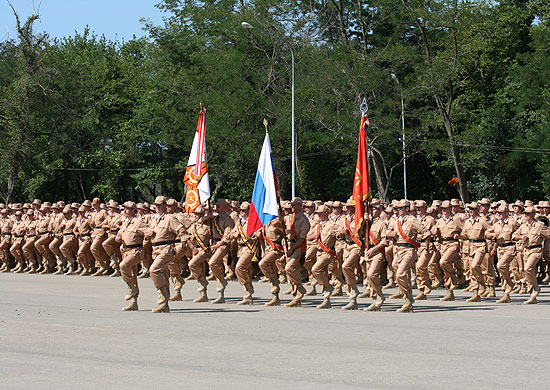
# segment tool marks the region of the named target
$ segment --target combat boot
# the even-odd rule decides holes
[[[440,298],[440,301],[455,301],[455,298],[453,290],[449,289],[445,297]]]
[[[311,283],[311,289],[304,295],[307,296],[317,296],[317,292],[316,287],[317,283],[316,282],[312,282],[314,283]]]
[[[218,296],[214,301],[211,302],[214,304],[220,304],[225,303],[225,299],[224,295],[225,289],[228,283],[226,280],[221,280],[220,283],[220,287],[217,288]]]
[[[521,288],[521,283],[517,283],[512,291],[512,293],[517,294],[520,292]]]
[[[203,275],[202,277],[199,281],[199,286],[198,291],[200,295],[199,296],[199,297],[192,301],[195,303],[208,302],[207,291],[207,287],[208,283]]]
[[[489,286],[487,290],[486,297],[491,298],[496,297],[495,289],[494,286]]]
[[[325,296],[323,302],[319,305],[316,306],[317,309],[328,309],[332,307],[331,304],[330,300],[330,296]]]
[[[470,298],[465,301],[467,302],[480,302],[481,300],[481,298],[479,294],[479,290],[472,290],[474,293],[474,295]]]
[[[142,270],[141,274],[137,277],[140,278],[148,278],[150,276],[149,269],[149,268],[144,267]]]
[[[398,308],[397,312],[413,312],[413,306],[414,300],[412,296],[412,292],[408,292],[406,296],[404,305],[399,309]]]
[[[181,293],[181,289],[176,289],[175,288],[174,293],[169,299],[171,301],[183,301],[183,299]]]
[[[528,292],[527,291],[526,284],[524,283],[522,283],[520,289],[518,293],[520,294],[524,294]]]
[[[358,309],[357,298],[359,295],[359,291],[356,285],[352,285],[351,287],[350,285],[351,290],[349,298],[349,303],[341,308],[343,309],[341,310],[356,310]]]
[[[254,290],[252,284],[248,284],[245,286],[245,290],[246,292],[242,300],[243,301],[238,302],[239,305],[251,305],[253,304],[253,300],[252,296],[254,292]]]
[[[427,295],[422,291],[413,299],[418,300],[427,300]]]
[[[96,276],[102,276],[104,271],[105,271],[107,270],[103,267],[99,267],[101,268],[99,269],[94,273],[91,275],[95,277]]]
[[[127,295],[125,296],[125,300],[129,301],[130,300],[134,297],[137,297],[139,293],[139,290],[137,286],[133,283],[127,282],[127,287],[128,285],[127,291]]]
[[[547,273],[545,277],[542,281],[542,283],[548,284],[549,282],[550,284],[550,273]]]
[[[159,291],[159,295],[163,295],[163,300],[159,305],[159,306],[153,309],[152,308],[152,312],[157,313],[166,313],[170,312],[170,310],[168,304],[169,297],[170,295],[168,287],[165,286],[158,290]]]
[[[65,271],[62,265],[60,264],[59,263],[57,271],[52,274],[57,275],[59,275],[64,273]]]
[[[511,301],[510,294],[505,292],[503,296],[503,297],[496,301],[496,303],[510,303]]]
[[[108,276],[113,277],[120,277],[121,275],[120,269],[116,268],[118,269],[115,269],[113,273],[110,275]]]
[[[138,311],[137,296],[133,297],[129,300],[129,305],[123,308],[122,310],[125,311]]]
[[[305,289],[301,284],[297,286],[297,290],[295,298],[290,302],[284,305],[286,307],[301,307],[301,301],[306,291]]]
[[[278,306],[280,305],[280,301],[279,297],[280,287],[279,285],[280,283],[278,279],[275,279],[272,283],[271,291],[272,297],[272,299],[264,304],[266,306]]]
[[[527,301],[523,302],[523,304],[537,304],[537,299],[536,299],[540,291],[540,287],[537,285],[532,289],[530,297]]]
[[[389,297],[389,299],[398,299],[403,298],[404,295],[399,291],[397,291],[397,292]]]
[[[185,283],[181,275],[177,275],[173,277],[174,287],[174,295],[170,297],[170,301],[182,301],[181,289]]]
[[[358,295],[358,298],[368,298],[372,296],[371,292],[369,288],[366,288],[365,291]]]
[[[393,279],[394,278],[390,278],[388,281],[388,283],[382,288],[384,289],[388,289],[396,287],[396,285]]]

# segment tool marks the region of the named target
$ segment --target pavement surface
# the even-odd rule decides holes
[[[387,300],[381,312],[347,311],[340,310],[347,302],[346,297],[333,298],[333,309],[317,310],[321,297],[307,297],[302,308],[264,307],[270,297],[268,283],[255,283],[255,305],[244,307],[236,304],[242,298],[242,290],[238,282],[231,282],[226,291],[227,304],[191,303],[197,295],[195,281],[187,282],[183,289],[184,301],[171,303],[171,313],[150,313],[158,297],[150,279],[140,279],[139,312],[122,312],[126,289],[121,278],[12,274],[1,273],[0,279],[0,389],[157,389],[178,387],[185,389],[402,389],[409,388],[428,389],[547,388],[550,377],[550,287],[544,286],[537,305],[521,305],[528,295],[513,295],[511,304],[496,304],[494,299],[485,299],[479,303],[466,303],[469,293],[458,292],[456,302],[439,302],[445,290],[435,290],[427,300],[415,303],[415,313],[396,313],[403,300]],[[371,299],[359,299],[361,308],[367,307]],[[209,298],[216,298],[212,282],[209,286]],[[290,296],[282,296],[284,303],[290,301]]]

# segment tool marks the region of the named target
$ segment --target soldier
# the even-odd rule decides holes
[[[138,278],[148,278],[150,274],[149,270],[152,263],[152,247],[150,238],[145,237],[143,243],[144,253],[141,270]],[[149,225],[152,216],[148,203],[138,203],[137,206],[138,218],[143,221],[147,225]]]
[[[498,261],[497,268],[499,271],[502,279],[501,283],[504,294],[502,298],[496,301],[498,303],[507,303],[511,302],[510,295],[514,285],[511,278],[510,271],[510,265],[516,254],[516,248],[515,244],[512,240],[512,234],[518,229],[519,225],[514,219],[508,217],[508,207],[502,204],[497,210],[497,221],[489,228],[485,234],[486,238],[495,242],[498,246],[497,253]]]
[[[90,223],[93,228],[92,237],[92,242],[90,248],[92,254],[95,261],[101,267],[91,276],[100,276],[109,269],[109,257],[102,246],[107,237],[106,232],[103,226],[108,214],[105,210],[101,208],[101,202],[99,198],[94,198],[92,202],[93,211],[90,216]]]
[[[185,282],[182,276],[181,262],[185,255],[187,247],[187,242],[190,238],[187,231],[191,225],[191,221],[178,212],[178,202],[174,199],[170,199],[167,201],[168,213],[178,220],[183,226],[184,230],[176,240],[175,247],[175,253],[173,258],[168,267],[174,288],[174,294],[170,297],[169,301],[182,301],[183,299],[181,294],[181,290]]]
[[[235,226],[230,214],[230,207],[224,199],[218,199],[214,205],[218,216],[212,216],[213,234],[214,243],[211,247],[211,256],[208,263],[211,271],[214,274],[217,281],[217,287],[218,297],[212,303],[216,304],[225,303],[224,292],[228,282],[225,278],[224,257],[228,255],[230,249],[231,239],[231,231]]]
[[[78,243],[74,231],[77,221],[73,214],[74,209],[66,205],[61,213],[63,218],[60,222],[57,229],[63,237],[59,249],[63,256],[68,261],[68,268],[64,275],[71,275],[75,273],[77,269],[76,259],[78,250]]]
[[[496,253],[496,246],[494,242],[487,240],[488,249],[482,264],[482,271],[487,288],[481,296],[488,297],[495,297],[496,273],[494,265],[494,257]],[[490,226],[495,222],[491,213],[490,210],[491,203],[489,199],[484,198],[478,202],[480,213],[480,217],[486,219]]]
[[[309,280],[311,287],[310,291],[306,292],[305,296],[317,296],[316,286],[317,282],[312,276],[312,268],[317,260],[318,246],[317,244],[315,230],[319,221],[318,220],[318,216],[315,212],[315,204],[311,201],[304,201],[304,215],[309,219],[310,227],[307,238],[304,267],[308,274]]]
[[[106,275],[113,267],[114,271],[110,276],[113,277],[121,276],[121,272],[119,268],[119,264],[122,258],[120,247],[120,242],[116,242],[116,237],[119,233],[119,229],[124,219],[124,215],[121,214],[118,202],[111,199],[107,204],[108,209],[107,214],[102,226],[107,233],[107,237],[102,244],[103,248],[111,262],[107,267],[107,268],[101,275]]]
[[[246,305],[253,304],[253,298],[252,296],[254,292],[251,276],[251,270],[252,260],[256,255],[258,247],[259,239],[261,235],[261,231],[256,231],[250,236],[246,234],[250,204],[251,203],[245,201],[240,206],[240,218],[237,220],[236,225],[232,232],[233,239],[236,239],[238,246],[238,261],[235,268],[236,275],[239,282],[243,287],[244,293],[243,299],[237,304]]]
[[[7,209],[2,209],[0,212],[0,234],[1,232],[0,241],[0,258],[3,264],[0,272],[10,272],[11,269],[10,264],[10,253],[9,251],[11,246],[12,236],[13,220],[9,218]]]
[[[49,230],[50,226],[50,218],[48,215],[48,209],[45,202],[39,210],[39,213],[37,229],[37,238],[34,244],[36,252],[42,259],[43,269],[40,274],[52,273],[56,263],[54,255],[49,249],[49,244],[52,242],[53,238]]]
[[[372,220],[369,232],[369,248],[366,254],[367,262],[369,264],[367,272],[367,278],[373,292],[372,296],[374,300],[371,305],[364,309],[366,311],[380,311],[382,303],[386,300],[382,290],[382,284],[381,275],[386,261],[385,257],[386,237],[386,231],[387,227],[382,213],[385,207],[379,201],[370,203],[372,210]]]
[[[282,257],[284,259],[285,253],[282,241],[285,234],[282,221],[284,216],[280,215],[278,217],[270,222],[262,228],[262,235],[265,245],[264,253],[260,262],[259,261],[259,266],[262,272],[271,283],[271,289],[272,299],[268,302],[264,304],[267,306],[276,306],[280,305],[279,293],[280,291],[280,281],[278,278],[277,265]]]
[[[537,265],[542,256],[542,244],[544,239],[550,239],[550,230],[541,222],[534,220],[535,210],[532,206],[527,206],[524,211],[524,221],[513,235],[512,238],[515,241],[521,241],[524,245],[525,273],[528,286],[528,292],[530,292],[530,298],[523,304],[537,304],[537,297],[540,292],[540,287],[537,282],[536,273]]]
[[[93,228],[87,215],[87,207],[83,205],[78,210],[78,216],[73,231],[78,239],[78,247],[77,258],[82,270],[80,273],[81,276],[86,276],[91,275],[94,267],[94,258],[90,249],[93,240],[91,239]]]
[[[418,250],[418,260],[416,266],[416,272],[418,288],[420,292],[415,298],[415,300],[426,300],[428,294],[432,291],[432,287],[428,269],[428,265],[434,253],[434,245],[431,241],[431,237],[428,237]],[[427,231],[429,231],[435,226],[436,222],[434,218],[427,213],[427,203],[423,200],[418,200],[415,202],[417,218],[422,224]]]
[[[50,231],[52,235],[52,239],[48,247],[50,251],[55,257],[57,266],[57,271],[53,274],[58,275],[62,274],[66,271],[67,261],[59,249],[61,244],[63,240],[63,236],[61,230],[59,230],[60,225],[64,215],[60,211],[60,207],[58,203],[54,203],[51,207],[49,232]]]
[[[382,289],[388,289],[396,287],[395,280],[395,270],[393,265],[394,253],[393,240],[387,240],[386,243],[387,245],[385,249],[386,265],[386,270],[388,282]],[[389,205],[384,211],[384,221],[386,225],[387,230],[395,220],[394,207]]]
[[[442,202],[441,207],[442,216],[437,221],[435,226],[431,230],[432,235],[439,240],[440,250],[440,266],[444,273],[444,284],[448,294],[440,300],[445,301],[455,301],[454,290],[459,285],[461,280],[464,280],[462,263],[459,250],[459,246],[458,235],[461,233],[463,225],[460,219],[452,217],[451,206],[450,202],[447,200]]]
[[[332,296],[343,296],[343,292],[342,289],[344,281],[343,265],[344,259],[345,243],[345,239],[342,237],[337,237],[335,244],[335,253],[336,255],[334,267],[329,266],[329,270],[334,270],[335,284],[335,288],[333,292],[332,291]],[[331,221],[339,226],[341,221],[344,217],[343,212],[343,203],[339,201],[333,201],[330,207],[331,211],[330,217]],[[349,291],[349,285],[348,288]]]
[[[287,307],[300,307],[302,299],[306,291],[302,284],[301,275],[301,259],[306,249],[306,240],[309,229],[309,221],[302,211],[302,199],[296,196],[291,202],[293,213],[287,217],[289,220],[284,222],[287,227],[287,238],[290,244],[290,247],[287,252],[287,263],[285,267],[286,275],[296,294],[294,300],[284,305]]]
[[[143,240],[148,227],[142,220],[136,217],[136,204],[131,201],[123,203],[124,213],[124,218],[115,238],[115,242],[123,242],[122,259],[120,266],[120,270],[124,281],[128,287],[127,293],[125,300],[129,301],[129,305],[121,309],[124,311],[137,311],[138,307],[137,300],[139,293],[138,283],[137,279],[138,273],[138,266],[142,260],[143,256]]]
[[[412,295],[411,276],[411,269],[418,257],[418,249],[421,244],[417,241],[425,240],[430,234],[420,222],[416,218],[409,214],[410,204],[408,200],[403,199],[397,203],[396,207],[399,215],[390,228],[387,238],[396,240],[394,247],[396,249],[394,262],[398,262],[398,267],[395,276],[396,277],[399,291],[405,298],[405,302],[398,312],[413,312],[413,307],[414,299]]]
[[[30,273],[37,273],[39,268],[39,264],[37,260],[37,255],[35,249],[36,235],[37,237],[38,220],[36,219],[34,211],[31,209],[27,209],[27,218],[24,230],[25,232],[25,242],[22,249],[24,256],[27,261],[28,267],[25,272]]]
[[[470,287],[473,292],[473,296],[466,301],[469,302],[479,302],[482,294],[486,288],[485,282],[481,268],[487,249],[487,244],[485,238],[485,232],[491,227],[486,219],[479,216],[479,207],[477,202],[473,202],[467,206],[470,216],[465,222],[461,234],[455,236],[455,238],[461,239],[469,241],[469,250],[465,253],[467,262],[468,262],[471,274],[471,278]]]
[[[315,278],[322,286],[323,302],[316,309],[326,309],[331,308],[330,296],[334,289],[329,281],[328,268],[331,262],[336,261],[336,255],[334,247],[336,240],[336,236],[338,225],[329,219],[329,208],[324,205],[320,205],[315,212],[318,216],[318,221],[314,228],[314,233],[307,236],[308,240],[316,239],[317,245],[317,250],[316,261],[312,268],[312,271]]]
[[[163,196],[158,196],[155,200],[155,204],[157,212],[151,220],[148,231],[145,236],[151,238],[151,242],[153,249],[153,262],[150,269],[151,278],[158,292],[157,307],[151,310],[156,313],[163,312],[170,312],[168,302],[170,295],[169,289],[168,266],[175,254],[175,240],[177,236],[183,234],[185,229],[181,223],[171,215],[167,213],[167,199]]]
[[[192,301],[195,303],[208,302],[207,291],[208,282],[205,275],[205,264],[210,255],[210,244],[212,236],[209,224],[211,216],[204,215],[204,210],[202,206],[198,206],[193,212],[194,217],[196,220],[192,226],[188,230],[192,235],[191,245],[193,256],[189,263],[189,268],[194,279],[197,280],[198,286],[199,297]]]
[[[15,259],[17,263],[14,273],[23,273],[25,268],[25,261],[24,254],[22,249],[24,242],[25,225],[26,223],[22,218],[23,214],[20,207],[15,207],[14,221],[11,231],[12,235],[12,244],[10,248],[10,253]]]

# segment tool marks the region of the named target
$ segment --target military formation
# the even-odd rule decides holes
[[[288,284],[286,294],[294,296],[284,307],[300,307],[304,297],[322,294],[323,300],[318,309],[331,309],[331,297],[347,295],[349,302],[342,309],[355,310],[359,309],[358,298],[370,298],[371,302],[362,309],[366,311],[381,311],[386,298],[384,289],[397,287],[397,292],[388,298],[405,300],[397,312],[412,312],[415,300],[427,300],[434,289],[445,288],[447,293],[440,301],[454,301],[456,288],[473,293],[467,302],[479,302],[490,297],[498,304],[510,303],[514,294],[530,294],[523,304],[536,304],[541,282],[550,283],[550,202],[517,201],[510,204],[503,200],[496,202],[485,199],[467,204],[456,199],[434,202],[397,200],[387,203],[373,198],[365,211],[363,234],[356,234],[355,205],[353,201],[308,201],[298,198],[281,202],[279,217],[251,235],[246,235],[250,203],[219,199],[214,203],[200,206],[190,214],[185,213],[183,204],[159,195],[152,204],[128,201],[121,205],[112,200],[104,204],[99,198],[72,204],[43,202],[37,199],[31,203],[0,205],[0,272],[122,277],[127,286],[125,311],[138,310],[139,279],[150,278],[158,292],[157,306],[152,312],[170,312],[169,302],[182,301],[182,287],[187,282],[197,283],[198,295],[193,302],[209,302],[208,289],[209,281],[216,286],[214,304],[225,303],[225,287],[235,278],[243,287],[243,297],[239,304],[254,304],[253,280],[270,283],[272,298],[265,306],[280,306],[281,285]]]

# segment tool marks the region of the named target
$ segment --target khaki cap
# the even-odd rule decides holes
[[[64,201],[58,201],[57,203],[60,208],[64,208],[66,205]]]
[[[146,210],[146,209],[143,203],[137,203],[136,207],[137,209]]]
[[[330,200],[326,202],[325,201],[325,205],[328,207],[333,207],[333,204],[334,202]]]
[[[93,197],[92,204],[100,204],[101,202],[100,198],[96,197],[94,199]]]
[[[22,206],[23,209],[26,209],[31,208],[31,205],[28,203],[24,203]]]
[[[79,204],[75,202],[76,203],[72,203],[70,207],[74,209],[78,209],[80,206],[80,204]]]
[[[111,199],[111,201],[110,199],[107,205],[107,207],[112,208],[118,208],[119,206],[118,202],[115,201]]]
[[[450,201],[448,200],[446,200],[442,202],[440,206],[442,208],[450,208],[452,206]]]
[[[346,207],[355,207],[355,203],[353,199],[352,200],[351,198],[347,200],[345,204]]]
[[[385,208],[384,212],[387,214],[393,214],[393,206],[389,206]]]
[[[86,212],[87,210],[85,206],[83,205],[77,210],[80,212]]]
[[[32,203],[34,205],[41,205],[42,203],[43,202],[39,199],[34,199]]]
[[[524,205],[525,203],[525,207],[534,206],[534,202],[531,200],[525,200]]]
[[[302,199],[298,197],[294,197],[290,203],[292,205],[302,205],[303,203]]]
[[[166,204],[167,202],[166,198],[163,196],[157,196],[155,199],[154,203],[155,205]]]
[[[479,207],[479,206],[478,202],[473,202],[466,205],[468,206],[465,206],[469,209],[478,209]]]
[[[7,213],[7,209],[1,209],[0,212],[2,214],[6,214]]]
[[[540,206],[542,208],[550,208],[550,202],[548,201],[541,201]]]
[[[203,207],[199,205],[193,212],[193,214],[200,214],[204,213],[204,209]]]
[[[137,206],[135,202],[131,201],[126,201],[123,205],[124,208],[130,208],[134,209],[138,207]]]
[[[44,205],[46,204],[42,204],[42,205],[39,210],[39,211],[43,212],[47,212],[48,209],[49,208]]]
[[[239,209],[244,211],[245,210],[249,210],[250,208],[250,203],[246,201],[245,201],[240,204]]]
[[[427,202],[423,200],[416,200],[414,204],[416,205],[414,206],[418,208],[423,207],[427,207]]]
[[[484,198],[479,201],[478,202],[479,205],[491,205],[491,201],[488,198]]]
[[[383,207],[383,205],[379,199],[373,198],[370,204],[371,207],[378,208]]]
[[[509,211],[507,207],[508,206],[502,205],[498,207],[497,212],[500,213],[508,212]]]
[[[22,216],[23,214],[21,210],[19,210],[15,212],[15,215],[18,216]]]
[[[29,215],[34,215],[34,211],[32,209],[28,209],[30,210],[27,210],[26,214]]]
[[[50,208],[53,209],[59,209],[62,207],[57,203],[53,203]]]
[[[511,205],[513,206],[517,206],[523,208],[525,208],[524,203],[520,200],[515,200],[517,201],[513,204]]]
[[[460,206],[461,204],[459,199],[451,199],[451,206]]]
[[[398,201],[395,207],[397,208],[401,208],[408,207],[410,208],[410,202],[408,200],[404,199]]]
[[[65,206],[62,211],[64,214],[68,214],[72,213],[72,211],[70,207],[71,206]]]
[[[82,204],[82,206],[89,207],[93,206],[92,205],[91,201],[89,200],[84,200]]]
[[[440,200],[433,200],[432,205],[432,207],[441,207],[442,203],[442,201]]]
[[[304,202],[304,207],[309,207],[307,208],[314,207],[315,207],[315,204],[311,201],[309,200]]]
[[[238,201],[237,200],[233,200],[232,202],[231,200],[231,207],[234,208],[238,208],[236,209],[240,208],[240,205]]]
[[[167,200],[166,204],[168,205],[166,206],[177,206],[177,201],[175,199],[171,198],[172,199]]]
[[[223,205],[229,206],[228,202],[226,202],[228,201],[222,198],[218,198],[216,202],[214,203],[216,206]]]
[[[341,202],[339,201],[335,201],[333,202],[331,207],[337,208],[341,208],[345,205]]]
[[[525,214],[531,214],[536,212],[535,208],[533,206],[529,206],[525,208],[524,213]]]
[[[312,202],[317,206],[322,205],[320,204],[324,204],[324,202],[320,200],[316,200]]]
[[[316,214],[325,213],[329,213],[329,209],[328,207],[324,205],[320,205],[316,210],[315,212]]]

